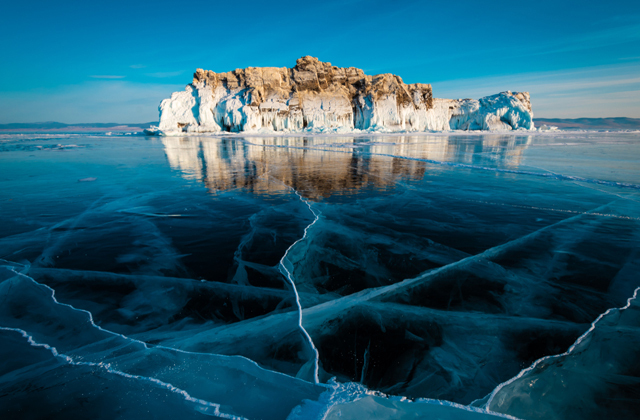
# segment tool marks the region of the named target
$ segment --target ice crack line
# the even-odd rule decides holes
[[[519,372],[518,374],[507,381],[500,384],[493,390],[484,406],[486,409],[490,411],[490,407],[499,392],[505,387],[524,376],[528,373],[533,371],[540,365],[547,361],[561,358],[572,354],[579,345],[593,333],[601,319],[616,311],[620,312],[630,308],[632,301],[638,298],[640,291],[640,287],[635,289],[633,295],[627,301],[625,306],[618,308],[611,308],[598,316],[596,320],[592,322],[590,328],[576,340],[574,344],[565,352],[560,354],[546,356],[537,360],[529,367]]]
[[[224,413],[220,411],[221,405],[191,396],[188,392],[175,386],[170,383],[162,381],[156,378],[138,375],[134,375],[111,368],[110,363],[98,363],[92,362],[76,361],[71,357],[61,353],[54,347],[47,344],[36,342],[34,338],[25,331],[17,328],[0,327],[0,331],[9,331],[18,333],[27,340],[30,345],[34,347],[41,347],[51,352],[53,356],[71,365],[95,367],[102,369],[110,373],[129,379],[147,382],[159,387],[164,388],[173,393],[180,395],[186,400],[199,405],[198,410],[204,414],[232,420],[247,420],[246,418]]]
[[[83,314],[87,317],[89,322],[92,327],[115,337],[119,337],[131,343],[136,343],[142,346],[146,349],[155,348],[177,353],[210,356],[228,360],[241,359],[249,363],[259,370],[271,373],[276,375],[289,376],[279,372],[266,369],[253,360],[246,357],[237,355],[231,356],[226,355],[187,351],[177,348],[169,347],[161,345],[150,345],[147,343],[103,328],[95,323],[93,317],[92,313],[86,310],[77,308],[69,304],[63,303],[57,300],[55,296],[55,290],[49,286],[38,282],[32,278],[16,270],[15,266],[0,265],[0,268],[4,268],[14,273],[17,277],[22,278],[45,290],[49,291],[54,304],[62,306]],[[23,270],[27,270],[30,266],[27,266],[0,259],[0,263],[5,262],[22,266]]]
[[[315,212],[309,202],[302,197],[294,188],[289,187],[307,206],[314,216],[314,220],[304,230],[304,235],[290,246],[285,252],[279,264],[281,273],[286,277],[290,284],[295,295],[297,308],[298,308],[298,326],[308,342],[314,354],[314,383],[319,384],[319,378],[318,373],[319,369],[319,353],[311,337],[302,324],[302,309],[298,292],[294,281],[292,272],[287,269],[285,262],[291,249],[297,244],[302,241],[307,237],[308,231],[319,219],[320,214]]]

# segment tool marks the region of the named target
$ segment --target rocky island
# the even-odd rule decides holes
[[[149,134],[172,135],[187,133],[245,132],[351,132],[359,130],[385,132],[406,132],[464,130],[532,130],[534,126],[529,93],[508,91],[478,99],[434,99],[431,84],[405,84],[399,76],[391,74],[366,75],[363,70],[354,67],[340,68],[306,55],[298,60],[293,68],[251,67],[223,73],[197,69],[191,82],[182,92],[176,92],[160,103],[160,126],[145,131]]]

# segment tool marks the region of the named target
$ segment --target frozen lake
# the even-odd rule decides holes
[[[640,305],[633,297],[640,284],[640,133],[557,133],[392,135],[160,137],[76,134],[0,134],[0,412],[4,416],[126,418],[198,418],[212,415],[224,418],[395,418],[490,419],[507,415],[522,419],[637,418],[640,414]]]

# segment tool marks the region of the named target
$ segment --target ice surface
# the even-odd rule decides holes
[[[4,302],[0,311],[0,324],[15,331],[23,331],[25,336],[35,343],[50,346],[58,354],[64,355],[64,361],[75,366],[105,367],[105,372],[132,379],[151,378],[146,382],[152,382],[171,389],[190,401],[202,400],[205,407],[214,406],[226,408],[228,414],[257,418],[282,418],[303,399],[315,399],[325,389],[284,375],[263,370],[247,359],[206,354],[186,353],[163,347],[156,347],[112,333],[95,326],[90,314],[57,302],[51,289],[37,283],[27,276],[18,273],[0,283],[0,298]],[[4,266],[0,270],[17,272],[20,268]],[[261,402],[273,404],[265,414]],[[253,404],[242,404],[247,400],[253,400]],[[11,372],[23,368],[13,366]],[[38,363],[39,360],[25,364]]]
[[[300,406],[295,408],[287,420],[318,419],[359,419],[364,418],[387,419],[401,419],[424,418],[441,420],[466,419],[516,419],[511,416],[487,411],[474,407],[464,406],[446,401],[423,399],[411,401],[403,397],[391,397],[378,392],[374,392],[359,384],[353,383],[339,384],[332,381],[329,385],[330,389],[322,395],[318,401],[306,401]]]
[[[165,384],[115,372],[103,365],[80,362],[75,363],[48,346],[36,343],[23,331],[1,327],[0,332],[1,345],[0,350],[4,363],[0,385],[2,394],[0,410],[5,418],[83,418],[88,416],[92,418],[134,418],[138,416],[160,418],[174,416],[182,418],[239,418],[221,413],[218,405],[186,398],[185,395]]]
[[[512,413],[521,418],[571,419],[577,416],[584,419],[597,419],[607,415],[616,418],[632,418],[637,416],[640,399],[640,373],[638,369],[640,358],[638,350],[640,346],[640,305],[637,298],[640,289],[636,289],[634,295],[623,308],[609,310],[596,320],[592,326],[566,353],[542,359],[510,381],[499,386],[490,396],[487,404],[492,410]]]
[[[529,419],[609,416],[624,419],[637,418],[637,299],[629,300],[640,285],[640,183],[638,134],[541,132],[509,135],[270,136],[162,137],[34,135],[3,138],[0,148],[0,206],[4,222],[0,227],[0,411],[3,415],[66,418],[85,412],[110,418],[154,415],[160,418],[215,416],[280,419],[361,417],[499,418],[504,415]]]

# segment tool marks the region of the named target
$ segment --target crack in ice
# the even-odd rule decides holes
[[[314,216],[314,220],[305,228],[303,236],[291,245],[285,252],[279,263],[280,271],[288,280],[291,286],[295,296],[298,313],[298,325],[301,331],[307,340],[314,354],[314,383],[319,384],[319,353],[311,337],[302,324],[302,308],[299,296],[292,273],[286,267],[285,262],[291,249],[297,244],[305,239],[306,239],[308,231],[319,219],[319,215],[313,209],[309,202],[306,200],[292,187],[287,186],[299,197],[302,202],[306,204],[309,209]]]
[[[221,354],[198,352],[184,350],[167,346],[150,344],[143,341],[120,334],[103,328],[95,323],[92,313],[86,310],[75,307],[69,304],[58,301],[55,296],[55,290],[46,284],[40,283],[24,273],[17,271],[15,266],[0,265],[2,267],[12,272],[18,276],[24,278],[38,286],[50,291],[53,302],[58,305],[69,308],[74,311],[82,313],[86,315],[91,326],[99,330],[115,337],[119,337],[131,343],[139,344],[148,350],[154,348],[185,354],[192,355],[214,356],[223,359],[240,359],[249,363],[259,370],[272,374],[286,376],[290,376],[283,373],[267,369],[261,366],[255,361],[244,356],[238,355],[233,356]],[[0,259],[0,262],[4,261],[8,263],[18,265],[23,267],[27,271],[31,266],[18,263],[14,263],[9,261]]]
[[[446,265],[420,274],[416,277],[406,279],[397,283],[372,289],[368,289],[305,308],[305,312],[314,318],[324,311],[328,311],[340,305],[342,310],[363,301],[369,301],[383,299],[395,293],[401,293],[412,287],[428,281],[435,276],[465,265],[471,263],[484,260],[490,260],[503,254],[536,238],[541,234],[555,228],[589,216],[594,212],[599,212],[619,200],[615,200],[585,212],[575,215],[543,227],[520,237],[488,249],[478,254],[472,255]],[[306,237],[306,231],[313,223],[305,229],[305,236],[297,241],[289,248],[280,262],[281,266],[292,247]],[[279,322],[281,314],[271,316],[274,323]],[[252,318],[249,322],[256,322]],[[302,318],[301,312],[298,319]]]
[[[532,206],[513,204],[492,202],[479,200],[468,200],[466,201],[484,204],[499,206],[518,208],[524,209],[546,211],[563,213],[574,214],[587,214],[594,216],[620,219],[627,220],[636,220],[640,221],[640,218],[609,213],[599,213],[592,211],[586,211],[588,212],[566,209],[560,209]],[[624,199],[628,199],[628,198],[614,194],[612,194]]]
[[[199,407],[196,409],[204,414],[232,420],[247,420],[246,418],[224,413],[220,411],[220,404],[193,397],[186,391],[175,386],[170,383],[162,381],[157,378],[130,374],[111,368],[110,363],[101,363],[77,361],[71,357],[61,353],[54,347],[44,343],[39,343],[34,340],[33,336],[29,334],[24,330],[17,328],[0,327],[0,330],[17,332],[23,336],[32,347],[41,347],[50,351],[55,358],[60,359],[71,365],[97,367],[111,373],[125,378],[148,382],[182,396],[186,400],[200,405],[205,407]]]
[[[490,260],[497,257],[530,240],[534,239],[539,235],[551,229],[565,224],[600,211],[619,200],[614,200],[591,210],[578,214],[549,225],[507,242],[488,249],[478,254],[472,255],[435,269],[422,273],[416,277],[403,280],[403,281],[371,290],[366,290],[325,303],[318,305],[311,309],[319,308],[325,305],[337,302],[343,300],[347,301],[354,300],[370,300],[383,297],[388,293],[400,292],[408,288],[422,283],[427,281],[435,275],[440,274],[456,267],[463,267],[467,264],[481,260]]]
[[[522,370],[519,374],[513,377],[507,381],[500,384],[493,390],[484,406],[485,409],[490,410],[491,404],[500,390],[530,372],[534,370],[537,366],[546,361],[559,358],[570,355],[578,345],[584,341],[595,329],[598,322],[603,318],[614,311],[622,311],[627,309],[631,306],[631,302],[637,298],[640,291],[640,287],[635,289],[633,296],[627,299],[627,303],[625,306],[618,308],[611,308],[599,315],[595,321],[591,323],[590,328],[576,340],[574,344],[565,352],[560,354],[545,356],[535,361],[532,365],[527,368]]]

